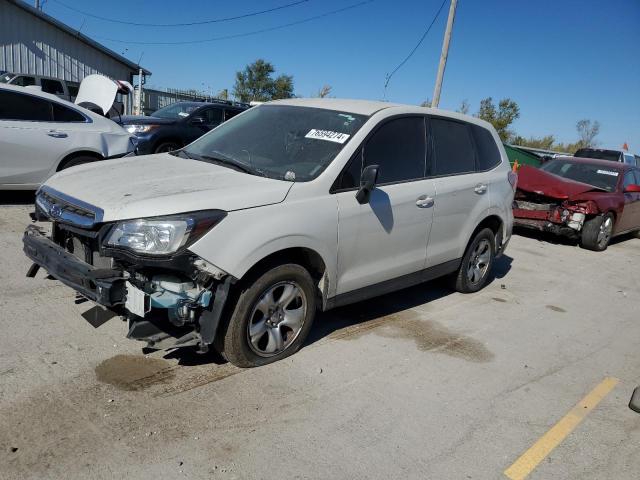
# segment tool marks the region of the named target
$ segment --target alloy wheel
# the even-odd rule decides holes
[[[271,286],[260,296],[253,309],[247,327],[247,336],[248,344],[255,353],[264,357],[269,357],[277,355],[285,350],[295,341],[303,327],[307,312],[307,301],[304,291],[295,281],[283,281]]]
[[[491,243],[486,239],[482,239],[475,247],[471,253],[467,270],[467,278],[470,283],[474,284],[478,283],[486,276],[491,258]]]

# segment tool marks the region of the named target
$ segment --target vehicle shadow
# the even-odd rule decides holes
[[[640,238],[640,233],[635,232],[631,232],[613,238],[610,242],[610,246],[627,241],[636,239]]]
[[[318,312],[312,330],[302,348],[309,346],[330,335],[345,329],[431,302],[445,297],[455,292],[447,285],[446,279],[437,279],[419,285],[325,312]],[[177,359],[180,366],[194,366],[210,364],[221,365],[228,362],[212,347],[207,353],[198,353],[196,347],[186,347],[170,351],[163,356],[164,359]],[[495,261],[491,278],[489,284],[505,277],[512,267],[513,258],[507,255],[503,255]]]
[[[35,200],[35,191],[4,191],[0,190],[0,206],[26,205],[30,205],[34,204]]]
[[[448,285],[446,279],[441,278],[398,291],[387,294],[364,301],[338,308],[327,312],[319,312],[305,345],[310,345],[334,333],[344,329],[390,315],[446,297],[454,292]],[[505,277],[510,270],[514,258],[504,255],[495,261],[491,278],[488,284]]]

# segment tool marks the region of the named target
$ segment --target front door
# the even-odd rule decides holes
[[[634,192],[624,192],[625,188],[630,185],[640,185],[640,171],[632,170],[628,170],[623,178],[623,183],[622,187],[625,203],[622,214],[616,226],[616,232],[625,232],[636,228],[640,228],[640,193]]]
[[[424,269],[426,259],[427,241],[433,215],[432,203],[435,192],[433,181],[425,178],[426,156],[426,138],[425,121],[422,116],[408,116],[384,121],[364,143],[344,173],[337,196],[339,217],[338,234],[338,264],[337,295],[349,292],[415,273]],[[369,202],[361,205],[356,200],[355,195],[361,170],[368,165],[379,165],[378,184],[371,194]]]

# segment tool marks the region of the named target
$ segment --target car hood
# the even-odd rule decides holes
[[[123,116],[119,118],[119,123],[123,125],[166,125],[175,124],[178,120],[149,116]]]
[[[82,165],[64,170],[51,177],[45,185],[63,194],[99,208],[103,210],[103,221],[107,221],[158,216],[212,209],[231,211],[278,203],[284,200],[293,183],[285,181],[261,177],[237,171],[227,167],[195,160],[185,159],[164,153],[160,154],[103,161]]]
[[[606,190],[600,188],[592,185],[567,179],[527,165],[523,165],[518,171],[518,179],[517,188],[520,190],[534,193],[548,197],[563,200],[570,199],[586,192],[606,192]]]

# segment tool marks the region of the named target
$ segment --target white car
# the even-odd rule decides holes
[[[124,156],[135,150],[135,137],[111,120],[79,106],[61,99],[54,95],[45,93],[29,87],[0,84],[0,190],[33,190],[54,173],[69,167],[93,161]]]
[[[454,289],[467,293],[478,291],[489,281],[494,259],[504,251],[512,231],[512,205],[516,180],[498,136],[491,125],[476,118],[440,110],[378,102],[330,99],[291,99],[252,107],[179,151],[82,166],[51,177],[37,193],[35,219],[54,222],[50,239],[34,224],[24,233],[24,251],[34,263],[28,275],[33,276],[40,267],[84,296],[129,320],[128,338],[144,340],[157,349],[196,345],[205,351],[212,343],[230,362],[243,367],[263,365],[290,355],[304,343],[317,310],[327,310],[449,274]]]

